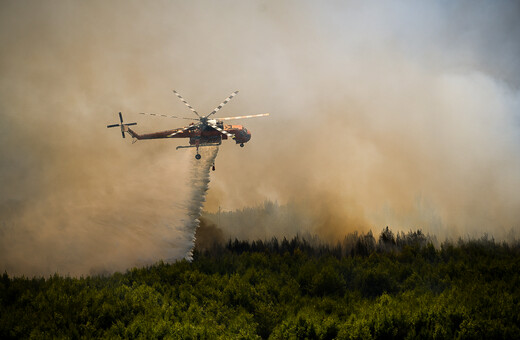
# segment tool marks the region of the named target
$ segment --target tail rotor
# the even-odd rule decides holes
[[[115,124],[107,125],[107,128],[111,128],[120,126],[121,128],[122,137],[125,138],[125,132],[127,132],[128,131],[126,127],[128,126],[137,125],[137,123],[123,123],[123,119],[122,114],[123,113],[119,112],[119,116],[120,122],[119,124]]]

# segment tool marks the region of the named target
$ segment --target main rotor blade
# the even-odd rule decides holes
[[[183,117],[173,116],[169,116],[161,114],[149,113],[140,112],[139,114],[155,116],[159,116],[169,118],[185,119],[188,120],[196,120],[198,119]]]
[[[175,135],[183,132],[190,129],[195,127],[199,125],[200,124],[193,124],[195,125],[190,125],[187,127],[183,128],[183,129],[173,133],[167,136],[167,137],[171,137],[175,136]]]
[[[205,117],[207,118],[212,115],[219,111],[222,107],[228,103],[233,97],[237,95],[239,91],[235,91],[227,98],[217,107],[209,114],[206,116]]]
[[[137,123],[128,123],[126,124],[123,125],[130,126],[137,125]]]
[[[177,91],[173,90],[174,93],[187,107],[200,118],[201,117],[195,109],[180,95]]]
[[[125,138],[125,134],[123,129],[122,131],[121,129],[122,137]]]
[[[110,128],[120,126],[120,124],[114,124],[110,125],[107,125],[107,128]]]
[[[269,113],[266,113],[262,114],[253,115],[241,116],[232,117],[216,118],[221,121],[231,120],[238,119],[243,119],[261,117],[265,117],[270,115]]]
[[[220,128],[216,125],[211,124],[207,124],[210,126],[223,134],[224,134],[231,138],[234,138],[234,135]]]
[[[123,120],[121,112],[119,112],[119,114],[120,122],[123,123]]]

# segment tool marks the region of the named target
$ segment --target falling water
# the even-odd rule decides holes
[[[199,151],[202,157],[200,160],[193,158],[191,168],[190,180],[191,190],[190,196],[187,203],[188,210],[187,215],[187,219],[183,220],[184,226],[183,224],[185,238],[185,242],[182,243],[186,245],[185,259],[191,260],[193,253],[192,253],[195,242],[195,232],[199,225],[199,221],[205,200],[210,180],[210,169],[213,165],[218,152],[218,146],[214,147],[209,147],[201,148]]]

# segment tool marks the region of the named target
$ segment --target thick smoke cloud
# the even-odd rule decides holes
[[[172,231],[187,217],[191,152],[174,151],[180,141],[150,141],[131,144],[129,139],[122,140],[116,129],[106,130],[105,125],[116,122],[116,113],[122,111],[126,121],[138,121],[137,131],[144,132],[176,127],[186,122],[145,118],[135,114],[142,111],[191,115],[170,91],[177,88],[199,112],[208,112],[235,89],[241,93],[218,114],[222,116],[270,112],[272,117],[240,122],[253,132],[252,140],[242,150],[228,141],[220,150],[205,206],[209,211],[241,209],[269,200],[288,203],[308,218],[311,231],[332,239],[354,230],[379,229],[387,225],[395,229],[421,228],[441,238],[489,233],[499,238],[518,231],[520,220],[520,152],[520,80],[519,6],[514,2],[469,2],[420,4],[410,1],[383,4],[374,2],[212,2],[68,1],[36,2],[3,1],[0,5],[0,217],[0,269],[16,274],[86,273],[119,270],[173,256],[183,257],[180,231]]]

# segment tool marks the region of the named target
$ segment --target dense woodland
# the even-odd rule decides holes
[[[516,242],[498,243],[487,237],[476,240],[448,242],[435,246],[433,240],[419,231],[395,235],[387,228],[376,238],[372,233],[348,235],[344,241],[332,246],[307,241],[302,238],[248,242],[235,240],[222,244],[217,243],[196,249],[193,262],[181,261],[170,264],[161,262],[146,268],[135,268],[123,273],[75,278],[56,275],[48,278],[16,278],[4,273],[0,280],[0,338],[83,338],[248,339],[252,338],[293,339],[310,339],[471,338],[520,339],[520,245]]]

